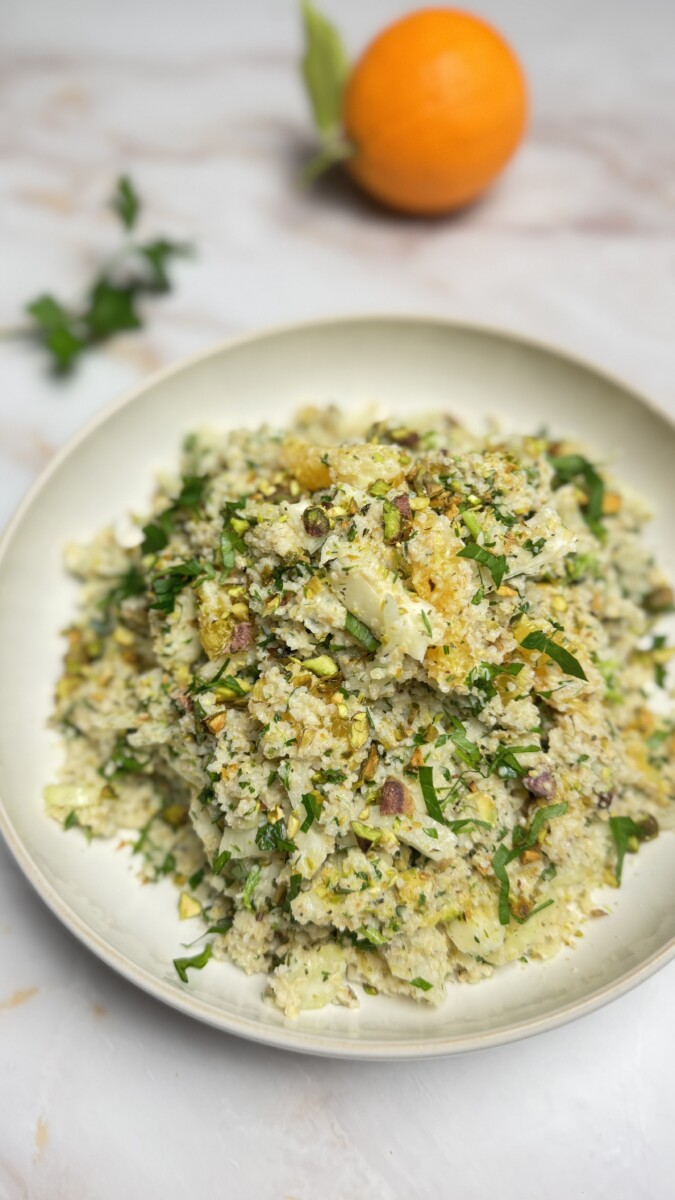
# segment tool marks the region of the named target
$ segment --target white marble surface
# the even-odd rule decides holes
[[[298,23],[292,0],[2,0],[0,60],[0,326],[14,323],[21,302],[47,287],[72,295],[116,236],[102,204],[117,173],[129,170],[147,201],[146,229],[195,240],[199,258],[180,267],[175,294],[153,306],[149,328],[90,358],[74,382],[57,386],[42,375],[35,354],[11,342],[0,346],[0,523],[53,452],[86,418],[147,371],[229,333],[317,314],[380,310],[440,313],[495,324],[553,341],[622,375],[675,413],[675,9],[670,0],[487,0],[476,8],[496,20],[519,48],[532,83],[533,117],[528,140],[504,182],[482,204],[454,221],[413,222],[379,212],[337,180],[305,193],[294,181],[309,127],[297,75]],[[124,1197],[221,1195],[250,1200],[389,1200],[436,1195],[461,1199],[498,1194],[505,1200],[660,1200],[673,1194],[672,1086],[674,966],[610,1008],[534,1041],[454,1061],[382,1066],[315,1061],[257,1048],[192,1024],[137,993],[94,960],[51,918],[0,847],[0,1200],[114,1200]],[[409,7],[400,0],[328,0],[354,50],[388,18]]]

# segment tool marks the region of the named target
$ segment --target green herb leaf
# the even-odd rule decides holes
[[[585,681],[587,677],[579,662],[573,654],[547,636],[543,631],[533,631],[526,636],[521,643],[523,648],[537,650],[545,654],[559,665],[564,673]]]
[[[99,607],[107,613],[113,608],[117,608],[125,600],[131,597],[144,594],[145,590],[145,582],[144,578],[138,569],[132,565],[119,580],[117,584],[109,591],[99,603]]]
[[[658,826],[652,817],[640,823],[627,816],[609,817],[609,825],[616,850],[615,878],[618,886],[621,886],[624,860],[627,852],[636,852],[639,842],[653,838],[658,832]]]
[[[305,793],[302,797],[302,801],[306,811],[306,817],[300,827],[302,832],[307,832],[313,823],[319,816],[321,808],[321,798],[314,793]]]
[[[186,957],[174,959],[173,964],[181,980],[187,983],[188,979],[187,973],[188,969],[202,969],[212,956],[212,946],[210,942],[199,955],[191,957]]]
[[[173,258],[189,256],[192,252],[192,247],[186,243],[174,242],[161,238],[138,246],[138,252],[146,262],[149,269],[148,290],[160,293],[171,291],[171,283],[168,272],[168,268]]]
[[[482,755],[479,747],[467,738],[465,728],[461,721],[455,717],[451,717],[452,728],[449,732],[449,736],[454,745],[457,756],[468,765],[475,769],[480,765]]]
[[[212,869],[212,873],[215,875],[219,875],[222,871],[224,867],[230,860],[232,856],[231,852],[227,850],[224,850],[217,855],[213,862]]]
[[[128,176],[122,176],[118,181],[116,190],[111,201],[111,206],[118,215],[127,230],[131,230],[134,226],[141,206],[139,198],[131,181]]]
[[[430,990],[434,986],[430,982],[425,979],[421,977],[416,977],[410,981],[411,985],[425,992]]]
[[[556,474],[555,482],[557,486],[579,480],[587,496],[587,503],[583,511],[584,518],[596,537],[600,538],[603,533],[602,522],[604,493],[605,489],[604,482],[591,463],[581,455],[569,455],[565,456],[551,456],[550,460]]]
[[[118,286],[103,278],[96,283],[92,290],[88,306],[83,315],[83,319],[89,331],[92,340],[104,340],[118,332],[139,329],[142,323],[135,307],[138,290],[131,285]]]
[[[290,853],[297,849],[295,843],[286,836],[286,829],[283,820],[278,820],[272,823],[266,822],[258,828],[255,839],[257,847],[264,851]]]
[[[309,0],[305,0],[302,6],[305,40],[305,53],[302,60],[302,70],[316,125],[324,138],[334,137],[341,131],[342,97],[349,67],[347,56],[341,37],[335,27],[313,7]]]
[[[428,766],[419,767],[418,775],[421,789],[426,808],[430,817],[436,821],[442,824],[446,823],[433,781],[433,768]]]
[[[541,748],[538,744],[523,746],[501,746],[490,762],[489,773],[497,774],[502,779],[524,778],[528,773],[529,767],[522,765],[517,758],[517,754],[527,754],[539,752]]]
[[[525,663],[511,663],[495,664],[482,662],[472,670],[465,679],[466,686],[473,689],[479,693],[480,703],[478,711],[497,695],[498,690],[493,681],[500,675],[515,677],[522,671]]]
[[[245,908],[250,911],[255,911],[253,901],[253,895],[262,875],[262,871],[260,867],[254,867],[249,873],[246,878],[242,895],[242,903]]]
[[[372,633],[368,627],[364,624],[351,612],[347,612],[345,623],[345,630],[349,633],[370,653],[376,652],[380,647],[381,643]]]
[[[500,885],[498,905],[499,924],[508,925],[511,915],[509,903],[510,885],[506,866],[526,850],[534,848],[544,823],[564,814],[568,807],[567,802],[561,802],[556,804],[545,806],[537,810],[528,830],[516,825],[512,834],[512,845],[510,849],[503,843],[499,846],[492,859],[493,871]]]
[[[195,559],[191,559],[168,568],[152,580],[152,588],[156,598],[154,603],[150,605],[151,609],[160,611],[167,615],[173,612],[178,595],[188,584],[193,583],[201,577],[207,577],[209,571]]]
[[[458,553],[456,557],[474,560],[487,568],[493,578],[495,589],[500,587],[507,569],[507,560],[503,554],[496,556],[472,540],[466,544]]]
[[[67,815],[63,823],[63,828],[66,832],[73,827],[79,825],[78,815],[76,810],[71,810]]]

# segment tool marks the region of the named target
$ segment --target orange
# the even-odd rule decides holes
[[[458,10],[438,8],[417,11],[386,28],[367,48],[347,79],[343,103],[343,118],[346,135],[355,149],[345,166],[361,186],[380,202],[411,213],[436,214],[463,206],[478,196],[493,180],[513,154],[523,134],[527,113],[527,94],[523,72],[512,50],[497,32],[483,20]]]

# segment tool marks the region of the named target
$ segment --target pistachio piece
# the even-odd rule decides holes
[[[392,503],[398,510],[404,520],[412,520],[412,512],[410,498],[407,493],[401,493],[393,498]]]
[[[383,785],[380,801],[380,812],[384,815],[412,815],[412,797],[406,786],[399,780],[388,776]]]
[[[359,783],[371,781],[375,774],[379,760],[379,753],[376,744],[372,742],[366,758],[362,764],[359,775]]]
[[[386,499],[383,506],[383,521],[384,539],[386,543],[392,545],[401,540],[402,528],[402,518],[400,513],[396,506]]]
[[[202,908],[201,904],[187,892],[183,891],[180,896],[179,900],[178,911],[180,920],[190,919],[201,914]]]
[[[377,479],[368,489],[368,494],[376,498],[386,496],[389,489],[387,482],[381,479]]]
[[[366,713],[362,711],[355,713],[350,723],[349,734],[349,742],[353,749],[359,749],[366,743],[368,736],[368,725]]]
[[[231,652],[235,652],[249,648],[252,642],[253,628],[250,622],[241,622],[234,627],[230,641],[229,648]]]
[[[655,613],[667,611],[671,609],[675,599],[672,588],[665,586],[661,586],[654,589],[643,598],[643,606],[649,613]]]
[[[321,655],[311,659],[305,660],[302,665],[313,674],[320,678],[329,678],[334,676],[339,673],[339,668],[333,659],[326,655]]]
[[[522,781],[525,788],[531,795],[540,798],[550,798],[555,794],[556,788],[556,782],[549,770],[543,770],[537,774],[525,776]]]
[[[351,826],[360,849],[365,852],[373,845],[377,844],[380,840],[382,836],[382,830],[376,829],[360,821],[352,821]]]
[[[310,537],[321,538],[326,536],[330,530],[330,522],[327,512],[320,506],[317,505],[306,508],[302,515],[303,525],[306,532]]]

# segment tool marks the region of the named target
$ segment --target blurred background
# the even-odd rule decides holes
[[[173,292],[148,303],[145,329],[118,337],[85,357],[72,379],[53,380],[37,347],[10,338],[0,344],[0,526],[53,452],[84,420],[145,374],[218,339],[270,324],[334,314],[381,311],[437,314],[500,327],[551,342],[626,379],[675,414],[675,3],[665,0],[478,0],[470,9],[497,25],[519,55],[528,79],[533,113],[524,144],[494,188],[462,214],[432,219],[405,217],[375,206],[339,171],[306,188],[298,171],[316,142],[299,69],[302,40],[298,6],[286,0],[0,0],[0,327],[15,326],[26,301],[45,290],[76,297],[121,236],[107,202],[119,175],[130,174],[144,203],[141,229],[194,243],[195,257],[176,262]],[[218,1181],[223,1194],[267,1200],[367,1200],[447,1194],[451,1177],[462,1200],[494,1189],[519,1200],[581,1196],[660,1200],[673,1159],[664,1122],[672,1102],[662,1056],[672,1008],[673,967],[612,1008],[533,1042],[455,1062],[379,1067],[303,1060],[237,1043],[160,1009],[98,964],[54,922],[0,848],[0,1001],[28,980],[42,993],[11,1013],[0,1002],[0,1200],[28,1197],[75,1200],[178,1193]],[[351,55],[410,5],[403,0],[322,0],[322,9],[339,25]],[[175,1143],[175,1160],[157,1148]]]

